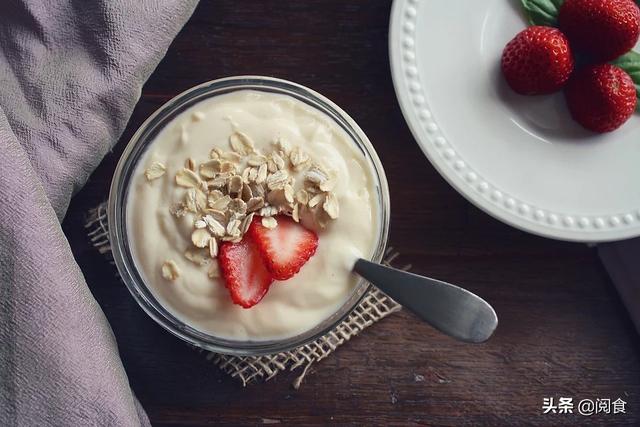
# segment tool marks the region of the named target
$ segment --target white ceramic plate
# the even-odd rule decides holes
[[[499,63],[503,46],[526,25],[516,0],[396,0],[393,5],[390,34],[391,67],[396,91],[404,115],[417,141],[433,165],[466,198],[493,216],[511,225],[536,234],[559,239],[581,241],[611,241],[640,235],[640,114],[635,114],[620,130],[604,135],[595,135],[584,130],[570,119],[562,95],[527,97],[514,94],[504,82],[499,71]]]

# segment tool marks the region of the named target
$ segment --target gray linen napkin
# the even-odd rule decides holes
[[[634,238],[629,240],[602,244],[598,245],[598,253],[614,283],[633,321],[638,332],[640,332],[640,238]]]
[[[148,420],[129,387],[110,327],[87,287],[60,227],[73,192],[81,187],[103,156],[118,139],[141,92],[141,87],[166,51],[171,41],[193,11],[198,0],[1,0],[0,5],[0,425],[147,425]]]

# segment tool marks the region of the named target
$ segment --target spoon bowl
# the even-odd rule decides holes
[[[374,263],[360,258],[355,264],[353,270],[400,304],[411,311],[423,320],[441,332],[461,341],[472,343],[480,343],[489,339],[497,327],[498,319],[494,309],[484,300],[478,296],[462,288],[448,283]]]

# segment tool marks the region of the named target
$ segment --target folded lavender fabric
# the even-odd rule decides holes
[[[0,425],[74,426],[95,425],[148,425],[148,420],[129,387],[110,327],[87,287],[82,274],[74,260],[60,225],[73,192],[81,187],[103,156],[118,139],[140,94],[141,88],[196,5],[197,0],[1,0],[0,5]]]
[[[640,238],[636,238],[629,240],[598,245],[598,252],[622,299],[633,321],[638,332],[640,331]]]

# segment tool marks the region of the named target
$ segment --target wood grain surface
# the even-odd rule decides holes
[[[594,250],[588,246],[542,239],[508,227],[478,210],[446,184],[422,154],[404,122],[394,94],[389,68],[387,40],[390,0],[281,0],[203,1],[145,87],[124,135],[74,200],[63,226],[91,289],[111,322],[131,384],[155,425],[328,425],[640,425],[640,340]],[[294,374],[282,374],[267,383],[243,387],[211,364],[204,357],[164,331],[145,315],[114,275],[114,268],[89,247],[82,225],[87,209],[105,199],[113,170],[124,145],[143,120],[169,98],[194,85],[219,77],[244,74],[269,75],[297,81],[326,95],[349,112],[371,138],[388,174],[392,198],[391,243],[402,255],[402,262],[413,263],[414,271],[462,285],[493,303],[501,321],[494,338],[484,345],[466,345],[443,336],[405,312],[391,316],[342,347],[336,354],[314,366],[298,391],[291,389]],[[627,414],[583,416],[576,414],[542,414],[543,397],[572,397],[573,400],[622,397],[627,403]]]

